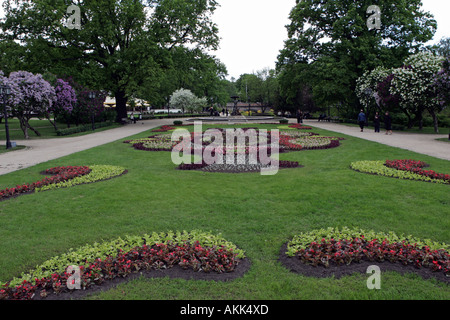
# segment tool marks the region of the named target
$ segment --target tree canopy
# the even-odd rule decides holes
[[[71,29],[66,26],[68,1],[60,0],[47,0],[31,1],[6,1],[4,6],[6,17],[1,24],[3,45],[9,45],[22,55],[27,70],[38,72],[48,71],[58,75],[71,75],[77,81],[90,88],[103,89],[112,93],[116,97],[117,120],[126,117],[126,104],[128,97],[138,92],[144,84],[153,83],[154,87],[161,87],[160,83],[166,81],[165,72],[172,69],[178,50],[196,49],[202,51],[216,49],[219,42],[217,28],[211,17],[217,6],[216,0],[150,0],[146,1],[130,0],[103,0],[75,1],[81,12],[81,25],[79,29]],[[2,56],[2,60],[6,61],[10,58]],[[20,44],[19,47],[12,42]]]
[[[323,107],[338,103],[346,103],[355,113],[359,108],[359,103],[355,91],[357,78],[378,66],[389,68],[400,66],[404,58],[422,48],[424,43],[433,38],[437,24],[431,14],[422,10],[421,0],[365,0],[361,1],[347,0],[333,1],[311,0],[298,1],[290,14],[290,23],[287,27],[289,37],[279,55],[277,68],[283,77],[292,81],[284,81],[282,90],[287,96],[294,97],[298,88],[304,85],[311,85],[315,101]],[[370,16],[367,12],[369,5],[377,5],[381,11],[381,29],[368,30],[367,22]]]

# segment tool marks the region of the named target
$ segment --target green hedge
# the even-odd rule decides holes
[[[92,131],[92,124],[84,124],[86,125],[82,125],[74,127],[63,129],[56,130],[57,136],[66,136],[74,134],[83,132]],[[95,123],[95,128],[102,128],[111,126],[115,123],[113,122],[104,122],[100,123]]]

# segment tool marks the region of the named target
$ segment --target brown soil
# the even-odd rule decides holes
[[[40,289],[35,294],[32,300],[77,300],[82,299],[90,295],[108,290],[114,288],[119,285],[141,277],[148,278],[166,278],[191,280],[220,281],[230,281],[242,277],[249,269],[251,264],[247,257],[244,259],[239,261],[238,265],[233,272],[220,274],[215,272],[208,273],[200,272],[196,272],[191,269],[185,270],[179,266],[175,266],[169,269],[153,270],[134,273],[124,278],[116,278],[112,280],[108,280],[99,285],[94,285],[85,290],[75,290],[71,291],[67,290],[57,295],[52,292],[47,291],[48,295],[44,299],[40,295]]]
[[[334,277],[338,279],[342,277],[356,273],[366,274],[368,267],[374,265],[378,266],[382,272],[393,271],[403,274],[414,273],[425,279],[431,279],[433,278],[450,285],[450,277],[446,277],[443,272],[434,272],[427,268],[423,268],[419,269],[411,265],[405,266],[399,263],[392,263],[388,261],[381,262],[364,260],[360,263],[353,263],[349,265],[339,265],[331,263],[328,269],[322,266],[316,267],[302,263],[299,258],[286,256],[287,246],[287,242],[281,247],[279,260],[282,264],[284,266],[291,271],[297,273],[310,277],[323,278]]]

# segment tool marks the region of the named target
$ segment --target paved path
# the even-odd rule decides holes
[[[448,134],[424,134],[402,133],[394,131],[392,135],[386,135],[382,128],[380,133],[375,133],[372,127],[361,132],[359,127],[350,126],[342,124],[326,122],[319,122],[316,120],[305,120],[303,124],[315,127],[356,137],[408,150],[446,160],[450,160],[450,143],[435,140],[439,138],[448,138]]]
[[[59,158],[65,156],[101,145],[131,136],[153,128],[168,124],[173,124],[173,119],[161,120],[139,121],[135,124],[128,124],[118,128],[103,131],[87,135],[76,137],[46,139],[24,140],[13,140],[19,145],[26,146],[27,148],[11,152],[0,154],[0,175],[36,165],[36,164]],[[6,145],[6,141],[0,141],[2,147]]]
[[[26,149],[0,154],[0,175],[6,174],[14,171],[33,166],[40,163],[55,159],[104,144],[112,142],[164,125],[173,123],[173,119],[167,119],[165,120],[159,120],[141,121],[134,124],[129,124],[122,127],[78,137],[33,140],[15,141],[18,145],[23,145],[27,147]],[[372,129],[367,129],[361,134],[359,127],[354,127],[333,123],[305,120],[304,124],[352,136],[377,142],[384,144],[409,150],[419,153],[447,160],[450,160],[450,143],[438,141],[434,139],[449,137],[447,135],[398,133],[396,132],[392,135],[386,135],[383,133],[375,134]],[[5,141],[0,141],[1,146],[5,145]]]

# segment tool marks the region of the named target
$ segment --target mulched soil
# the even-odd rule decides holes
[[[415,273],[425,279],[430,279],[434,278],[446,284],[450,284],[450,277],[446,277],[443,272],[433,272],[429,269],[425,268],[419,269],[411,265],[405,266],[399,263],[392,263],[388,261],[381,262],[365,260],[360,263],[353,263],[349,265],[338,265],[331,262],[329,268],[321,266],[316,267],[302,263],[297,257],[290,257],[286,255],[287,247],[287,242],[281,247],[279,260],[286,268],[295,273],[299,273],[308,277],[325,278],[334,277],[338,279],[342,277],[358,273],[366,274],[368,267],[375,265],[380,268],[381,272],[394,271],[402,274]]]
[[[249,270],[251,264],[249,259],[246,258],[239,261],[239,263],[233,272],[220,274],[215,272],[208,273],[200,272],[196,272],[191,269],[184,270],[179,266],[175,266],[169,269],[153,270],[139,272],[131,274],[124,278],[118,278],[106,281],[99,285],[94,285],[85,290],[76,290],[70,291],[68,290],[57,295],[48,291],[47,297],[43,298],[40,295],[40,291],[37,291],[32,300],[77,300],[82,299],[90,295],[108,290],[114,288],[119,285],[141,277],[154,279],[167,277],[173,279],[196,280],[214,281],[218,282],[223,281],[231,281],[241,277]]]

